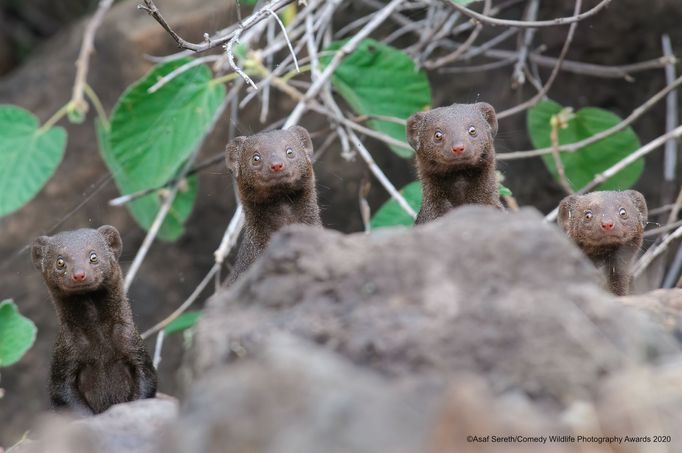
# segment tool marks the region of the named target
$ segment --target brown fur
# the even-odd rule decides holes
[[[115,404],[155,396],[157,381],[156,373],[133,321],[132,312],[124,291],[122,273],[118,261],[122,248],[121,236],[113,226],[103,226],[96,230],[84,229],[60,233],[52,237],[42,236],[35,240],[32,249],[33,264],[42,274],[57,312],[59,325],[50,376],[50,392],[52,404],[56,409],[67,409],[83,415],[98,414]]]
[[[418,173],[423,187],[423,204],[416,221],[417,224],[428,222],[440,217],[453,208],[466,204],[482,204],[502,208],[497,187],[495,164],[494,138],[497,132],[497,121],[494,108],[485,102],[475,104],[457,104],[414,114],[407,122],[407,138],[410,145],[415,149]]]
[[[227,166],[237,181],[238,193],[244,209],[245,217],[244,235],[238,251],[236,261],[228,282],[234,282],[262,252],[269,242],[272,234],[284,226],[299,223],[314,225],[321,225],[312,161],[313,145],[307,130],[297,125],[287,130],[270,131],[247,137],[239,137],[227,146],[226,153]],[[256,155],[261,159],[257,162],[253,160]],[[287,150],[292,151],[291,155],[287,154]]]
[[[647,222],[648,212],[646,202],[642,194],[632,189],[623,192],[611,191],[594,192],[584,195],[571,195],[562,200],[559,207],[558,223],[592,261],[598,267],[603,268],[609,289],[616,295],[628,295],[631,281],[630,267],[633,260],[642,245],[644,228]],[[624,210],[622,216],[620,209]]]

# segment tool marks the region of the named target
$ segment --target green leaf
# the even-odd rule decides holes
[[[158,233],[158,238],[167,241],[175,241],[181,236],[184,230],[183,225],[191,213],[197,195],[197,181],[195,177],[189,177],[187,186],[179,191]],[[129,202],[127,206],[131,214],[138,224],[146,230],[150,228],[157,214],[161,207],[162,201],[158,193],[153,193]],[[115,180],[120,192],[126,194],[135,192],[136,185],[127,179],[124,172],[117,166],[117,162],[110,158],[111,153],[107,150],[110,146],[109,133],[98,119],[96,126],[96,130],[102,156],[113,175],[120,175]]]
[[[16,305],[10,300],[5,300],[0,303],[0,367],[7,367],[19,361],[24,354],[28,351],[35,341],[37,329],[33,322],[20,314]]]
[[[66,145],[66,131],[60,127],[55,127],[45,130],[39,129],[39,121],[32,113],[15,106],[6,105],[0,107],[0,217],[15,211],[34,198],[54,173],[63,157]]]
[[[574,190],[578,190],[593,180],[594,176],[612,166],[640,148],[640,140],[631,128],[627,128],[622,131],[571,153],[565,152],[560,153],[567,179]],[[620,117],[603,109],[588,107],[580,110],[567,122],[567,127],[559,129],[558,137],[560,145],[573,143],[585,139],[611,127],[622,121]],[[551,146],[551,118],[564,108],[554,101],[544,101],[529,110],[527,119],[529,134],[534,147],[543,148]],[[635,184],[641,175],[644,167],[644,159],[638,159],[599,186],[597,190],[624,190]],[[555,178],[559,178],[553,156],[549,154],[542,156],[546,166]]]
[[[111,121],[111,157],[130,180],[135,181],[139,190],[162,185],[175,175],[187,158],[199,144],[202,137],[209,128],[225,94],[224,84],[211,84],[212,73],[206,65],[200,65],[187,70],[153,93],[147,92],[158,80],[178,67],[188,63],[190,59],[182,59],[155,67],[152,71],[125,91],[113,111]]]
[[[370,39],[365,39],[354,52],[347,56],[335,71],[331,83],[358,115],[382,115],[406,119],[415,112],[427,109],[431,101],[431,90],[426,74],[417,69],[411,57],[402,51]],[[392,122],[372,120],[367,123],[372,128],[400,141],[406,142],[406,126]],[[413,154],[412,149],[390,145],[391,149],[401,157],[410,158]],[[339,50],[347,41],[338,41],[332,43],[324,52],[334,52]],[[321,58],[321,63],[327,66],[333,57],[328,55]]]
[[[147,92],[159,79],[191,60],[182,59],[154,67],[152,71],[125,91],[119,100],[112,114],[110,132],[99,128],[100,147],[104,159],[120,190],[124,194],[160,187],[176,176],[208,131],[225,96],[224,84],[211,83],[212,73],[206,65],[196,66],[179,75],[154,93]],[[158,238],[165,240],[176,240],[182,233],[182,225],[191,211],[196,193],[196,180],[190,179],[189,189],[179,195],[171,210],[171,214],[162,228]],[[157,192],[129,204],[129,208],[138,223],[147,230],[150,226],[160,206]]]
[[[370,224],[371,229],[400,225],[409,226],[413,225],[414,221],[411,216],[406,213],[398,203],[398,202],[391,198],[378,210],[372,218]],[[422,199],[422,189],[420,181],[414,181],[401,189],[400,192],[412,208],[417,212],[421,209]]]
[[[189,311],[184,313],[174,320],[169,325],[165,327],[164,331],[167,336],[174,333],[183,331],[192,327],[196,324],[198,320],[202,313],[201,311]]]
[[[512,196],[512,191],[507,187],[502,184],[498,183],[498,192],[500,196],[504,197],[508,197]]]

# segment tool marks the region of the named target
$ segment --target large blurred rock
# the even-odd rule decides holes
[[[540,215],[531,209],[510,215],[486,207],[459,208],[439,221],[411,230],[393,230],[368,236],[359,234],[349,236],[297,226],[284,230],[274,238],[269,249],[231,289],[212,298],[200,322],[191,364],[197,375],[244,356],[274,332],[285,331],[332,349],[360,366],[368,367],[390,377],[447,375],[466,372],[483,376],[496,394],[519,391],[537,400],[563,407],[575,400],[592,397],[600,380],[620,370],[625,364],[642,363],[664,354],[680,352],[673,338],[644,316],[626,308],[596,286],[596,271],[573,244],[554,227],[543,222]]]
[[[310,344],[286,336],[274,335],[254,350],[254,355],[237,363],[216,369],[194,385],[181,411],[181,415],[160,450],[172,452],[221,453],[256,452],[262,453],[373,452],[433,453],[456,452],[499,452],[498,444],[484,445],[466,441],[468,435],[530,435],[534,432],[562,432],[565,428],[555,419],[544,419],[528,401],[520,398],[494,400],[481,380],[470,376],[450,381],[434,379],[419,380],[410,378],[394,382]],[[505,451],[542,452],[567,452],[572,450],[563,446],[519,445],[507,443]]]

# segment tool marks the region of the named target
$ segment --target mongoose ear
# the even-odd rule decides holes
[[[50,241],[50,238],[47,236],[41,236],[34,240],[32,247],[31,253],[32,257],[32,263],[36,269],[42,272],[43,270],[43,263],[46,251]]]
[[[559,206],[558,210],[558,214],[557,221],[559,225],[564,231],[568,231],[569,229],[572,218],[575,214],[574,209],[577,197],[576,195],[569,195],[562,200]]]
[[[104,238],[109,247],[114,255],[115,259],[118,260],[122,252],[122,240],[119,231],[114,227],[109,225],[105,225],[98,228],[97,230]]]
[[[639,192],[635,190],[627,190],[623,192],[629,196],[636,208],[638,209],[642,226],[645,227],[647,223],[648,219],[648,210],[646,201],[643,195]]]
[[[304,127],[298,126],[292,126],[287,130],[294,134],[298,138],[302,144],[308,157],[312,159],[313,153],[313,144],[310,136],[308,131]]]
[[[418,151],[420,147],[420,134],[423,127],[426,115],[422,111],[414,114],[407,120],[406,131],[407,140],[411,147],[416,151]]]
[[[227,145],[226,150],[226,163],[228,170],[232,173],[235,178],[237,178],[239,173],[239,162],[241,154],[246,137],[241,136],[235,138],[232,142]]]
[[[476,104],[476,105],[483,115],[484,119],[487,121],[490,126],[491,133],[492,137],[496,136],[498,128],[498,124],[497,120],[496,113],[492,105],[484,102],[480,102]]]

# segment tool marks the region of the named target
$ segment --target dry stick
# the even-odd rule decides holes
[[[241,204],[239,204],[224,234],[219,247],[214,254],[216,261],[204,278],[187,299],[174,311],[168,316],[141,335],[144,340],[155,333],[160,331],[172,322],[189,308],[196,300],[220,269],[222,264],[237,240],[240,231],[243,225],[243,210]]]
[[[682,136],[682,126],[678,126],[674,130],[662,135],[643,146],[603,172],[598,174],[591,182],[576,192],[576,194],[582,194],[587,193],[613,176],[635,161],[660,147],[668,140]],[[558,207],[545,216],[545,221],[551,222],[556,219],[558,212]]]
[[[508,59],[496,61],[489,63],[479,65],[461,66],[445,68],[440,71],[441,73],[454,74],[466,74],[470,73],[483,72],[491,70],[498,69],[513,64],[516,60],[515,56]]]
[[[542,21],[524,21],[500,19],[478,13],[459,4],[450,0],[440,0],[444,3],[477,21],[490,25],[496,26],[496,25],[517,27],[522,28],[527,28],[548,27],[552,26],[574,24],[583,20],[596,14],[610,4],[612,0],[603,0],[597,5],[590,10],[579,14],[575,11],[573,16],[558,18]]]
[[[207,62],[216,61],[221,60],[222,56],[218,55],[210,55],[194,59],[180,66],[161,78],[147,90],[147,93],[151,94],[157,91],[162,87],[178,76],[192,68]]]
[[[529,28],[525,30],[520,48],[518,52],[518,58],[513,71],[512,78],[512,87],[518,87],[525,84],[525,74],[524,69],[526,65],[530,47],[537,29],[535,28]],[[535,21],[537,18],[539,4],[539,0],[529,0],[529,4],[527,10],[525,20],[528,21]]]
[[[220,265],[215,263],[204,278],[187,299],[169,316],[151,328],[141,334],[142,339],[146,339],[155,333],[163,329],[191,306],[191,305],[198,297],[201,294],[220,267]]]
[[[561,119],[559,119],[560,113],[552,117],[551,123],[552,129],[550,133],[550,139],[552,144],[553,150],[552,154],[559,178],[560,184],[566,193],[570,195],[573,191],[565,173],[565,169],[558,150],[559,144],[559,131]]]
[[[94,47],[94,40],[96,32],[100,25],[106,13],[111,7],[113,0],[100,0],[97,10],[88,24],[85,29],[82,44],[76,64],[76,74],[72,94],[71,102],[80,112],[87,112],[87,104],[84,99],[84,92],[87,81],[87,77],[89,65],[89,59]]]
[[[563,62],[572,42],[578,22],[571,23],[568,33],[559,57],[555,66],[549,78],[543,87],[543,89],[530,99],[516,106],[498,113],[497,118],[502,119],[524,111],[531,107],[544,98],[553,84],[560,71]],[[581,8],[582,0],[576,0],[574,14],[578,14]]]
[[[417,214],[386,176],[376,163],[367,149],[362,143],[356,133],[351,128],[347,128],[346,130],[356,148],[374,175],[389,193],[394,200],[397,201],[403,210],[414,219],[416,219]]]
[[[635,265],[632,273],[634,278],[638,277],[653,261],[656,258],[664,252],[674,240],[682,238],[682,226],[679,227],[673,232],[667,235],[659,245],[655,247],[652,253],[645,254]]]
[[[170,209],[179,189],[179,184],[174,184],[170,190],[166,195],[161,206],[138,251],[126,275],[124,283],[124,288],[127,293],[145,257],[156,237]]]
[[[646,237],[657,236],[662,233],[669,232],[667,231],[673,230],[682,225],[682,220],[674,222],[644,232],[643,236]]]
[[[384,22],[388,16],[396,10],[404,0],[393,0],[379,11],[378,11],[372,20],[365,26],[338,51],[316,81],[312,85],[301,101],[296,106],[284,126],[286,128],[290,127],[298,123],[306,108],[306,102],[318,95],[328,80],[344,58],[354,50],[367,36]]]
[[[645,71],[659,69],[671,64],[675,64],[678,62],[676,58],[662,57],[626,65],[611,66],[588,63],[570,60],[563,60],[561,71],[604,78],[611,78],[624,79],[631,82],[635,79],[629,74]],[[490,48],[482,52],[483,55],[490,58],[500,59],[517,58],[517,52],[506,50]],[[556,65],[557,58],[544,56],[537,53],[532,53],[528,56],[530,61],[540,66],[552,68]],[[472,46],[471,52],[479,51],[480,47]],[[462,44],[457,43],[453,44],[458,46]],[[464,58],[470,57],[466,54]]]
[[[222,45],[229,41],[237,32],[237,30],[222,36],[216,36],[210,37],[205,34],[205,41],[200,44],[191,43],[178,35],[165,20],[152,0],[144,0],[144,5],[138,5],[138,9],[144,10],[157,21],[176,42],[178,47],[196,52],[202,52]],[[240,25],[241,30],[251,27],[265,18],[268,15],[261,9],[245,19]],[[291,3],[296,0],[276,0],[268,3],[265,7],[271,10],[276,11]]]
[[[424,68],[431,70],[455,61],[461,57],[473,44],[478,37],[483,28],[482,24],[477,24],[472,32],[462,45],[458,47],[455,51],[450,54],[436,60],[432,63],[428,61],[424,63]],[[484,7],[484,14],[488,14],[490,10],[491,4],[490,0],[486,0]]]
[[[559,151],[564,152],[575,152],[584,147],[608,137],[626,128],[668,94],[682,84],[682,75],[672,83],[668,85],[649,99],[643,104],[633,110],[629,116],[614,126],[585,139],[572,143],[559,146]],[[539,156],[551,153],[553,148],[550,147],[533,150],[497,154],[497,160],[507,160],[527,158]]]

